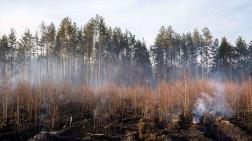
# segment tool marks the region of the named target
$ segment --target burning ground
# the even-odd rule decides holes
[[[217,81],[210,81],[210,84],[208,84],[212,87],[213,91],[212,94],[208,94],[207,92],[202,92],[200,96],[196,101],[194,105],[193,111],[194,117],[193,122],[198,123],[199,123],[201,118],[204,116],[211,116],[215,117],[218,116],[231,117],[233,113],[233,112],[226,100],[226,94],[224,90],[224,85],[221,83]]]

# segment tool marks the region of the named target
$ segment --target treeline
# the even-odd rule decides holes
[[[201,32],[197,29],[192,32],[185,33],[181,34],[177,33],[173,30],[171,26],[166,27],[161,27],[159,32],[156,38],[155,43],[151,48],[150,52],[151,52],[153,59],[154,68],[155,76],[159,79],[163,79],[167,80],[175,77],[179,74],[181,74],[177,72],[185,72],[193,77],[199,78],[214,77],[218,77],[222,79],[233,79],[238,80],[242,79],[247,78],[252,75],[252,40],[249,45],[245,41],[240,35],[235,42],[235,45],[233,45],[224,37],[219,41],[216,37],[215,39],[208,28],[204,28]]]
[[[28,60],[36,58],[39,59],[34,64],[39,67],[44,65],[44,68],[39,69],[36,71],[41,71],[41,69],[45,69],[46,73],[49,74],[51,69],[56,69],[53,73],[56,71],[63,74],[59,78],[63,77],[69,81],[73,81],[73,79],[82,79],[85,83],[89,83],[97,85],[104,82],[110,82],[123,84],[140,83],[150,82],[153,78],[152,69],[149,52],[144,42],[140,40],[137,40],[133,34],[126,30],[124,33],[119,27],[112,28],[107,26],[101,16],[97,15],[96,17],[91,19],[83,26],[79,27],[68,17],[64,18],[57,29],[53,23],[47,25],[43,22],[41,23],[39,33],[32,34],[29,29],[24,33],[19,41],[18,41],[13,28],[9,35],[3,35],[1,39],[1,58],[2,62],[8,62],[16,65],[12,66],[17,70],[15,66],[21,63],[16,62],[23,62],[30,63]],[[2,72],[6,75],[6,69]],[[41,74],[45,72],[37,72]],[[55,64],[61,64],[56,66]],[[31,65],[27,67],[32,67]]]
[[[98,85],[104,80],[116,83],[130,84],[134,82],[139,83],[150,83],[156,80],[165,80],[176,79],[182,74],[187,73],[190,77],[199,78],[205,78],[217,75],[223,78],[234,79],[242,79],[248,76],[252,75],[252,41],[249,45],[239,36],[235,45],[230,44],[224,36],[220,42],[212,36],[208,28],[204,28],[201,32],[196,29],[192,32],[180,34],[175,32],[171,26],[167,27],[161,27],[156,37],[154,45],[148,50],[144,41],[136,39],[134,35],[127,30],[124,32],[118,27],[112,28],[106,25],[103,18],[99,15],[89,20],[84,26],[78,27],[71,19],[67,17],[62,20],[58,28],[52,23],[46,25],[43,21],[40,26],[40,31],[33,34],[29,29],[22,35],[21,39],[17,39],[13,28],[8,35],[3,35],[0,39],[0,59],[3,64],[10,64],[15,66],[19,62],[34,58],[39,59],[43,57],[46,61],[47,70],[51,69],[50,62],[47,58],[56,57],[62,62],[67,62],[70,57],[72,61],[62,65],[64,69],[68,67],[70,68],[69,72],[75,71],[77,77],[79,78],[84,76],[83,80],[87,83],[95,80]],[[82,66],[77,69],[75,65]],[[76,63],[76,57],[78,61],[82,63]]]

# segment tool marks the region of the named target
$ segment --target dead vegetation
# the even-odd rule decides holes
[[[47,131],[49,136],[54,136],[49,132],[72,127],[77,123],[78,127],[78,137],[85,139],[93,139],[100,140],[100,138],[111,140],[181,140],[191,138],[201,140],[207,140],[205,135],[201,131],[200,125],[193,124],[192,119],[193,116],[192,111],[196,99],[201,96],[202,91],[212,96],[214,89],[207,80],[195,80],[185,79],[172,82],[161,82],[154,88],[139,85],[131,86],[126,86],[110,85],[98,87],[86,86],[71,86],[67,84],[56,85],[45,82],[35,86],[23,81],[18,83],[16,86],[5,85],[1,87],[0,97],[1,101],[0,106],[0,139],[9,138],[15,134],[15,140],[24,140],[41,131]],[[233,120],[229,119],[235,127],[233,131],[240,131],[244,134],[250,134],[252,121],[247,119],[251,119],[252,107],[252,81],[244,81],[240,83],[229,81],[222,82],[224,86],[224,94],[230,109],[232,110],[232,116]],[[216,121],[219,126],[223,128],[223,132],[227,132],[227,134],[233,134],[230,127],[226,127],[226,122]],[[23,135],[29,131],[33,131],[28,135]],[[239,123],[236,119],[241,119]]]

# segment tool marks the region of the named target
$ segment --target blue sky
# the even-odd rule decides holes
[[[104,17],[107,24],[108,25],[113,27],[118,26],[123,29],[127,29],[136,35],[138,39],[144,38],[148,46],[152,44],[159,29],[162,25],[166,26],[170,25],[179,33],[191,31],[196,28],[201,29],[204,27],[209,27],[213,35],[218,38],[225,36],[233,43],[240,34],[246,41],[252,40],[252,0],[144,0],[80,0],[0,0],[0,35],[8,33],[11,27],[15,28],[19,36],[29,27],[34,33],[43,19],[46,23],[53,22],[58,25],[62,18],[68,16],[80,26],[84,25],[90,18],[98,14]]]

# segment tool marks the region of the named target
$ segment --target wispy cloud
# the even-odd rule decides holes
[[[215,37],[219,38],[226,35],[231,41],[234,41],[238,35],[243,36],[247,41],[252,40],[252,1],[248,0],[198,0],[148,0],[144,1],[136,0],[126,0],[122,1],[116,0],[74,0],[70,1],[66,0],[18,0],[2,0],[0,7],[0,34],[8,33],[10,28],[14,27],[20,35],[27,28],[31,28],[32,31],[38,30],[38,26],[41,22],[43,20],[48,23],[52,21],[58,25],[61,19],[67,16],[71,17],[79,26],[84,25],[89,19],[97,14],[102,15],[105,19],[107,24],[113,26],[118,26],[127,29],[136,34],[139,39],[144,38],[148,45],[152,44],[161,25],[172,25],[177,32],[186,32],[195,28],[201,29],[206,26],[209,27]]]

